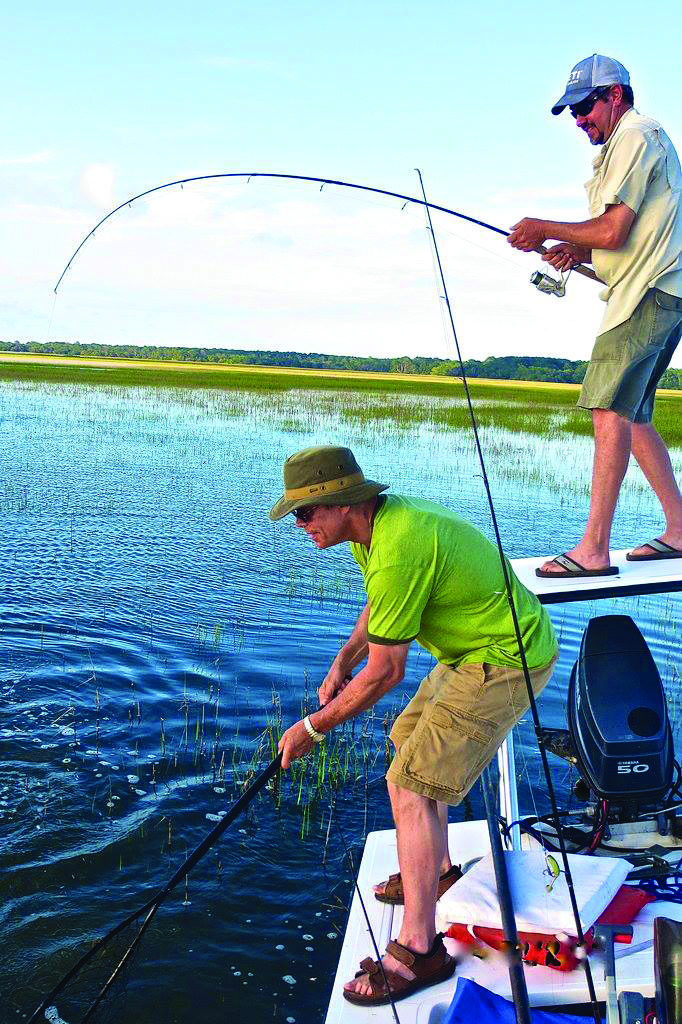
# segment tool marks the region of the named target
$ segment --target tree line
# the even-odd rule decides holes
[[[110,345],[91,343],[46,343],[13,341],[0,343],[0,351],[71,356],[117,358],[210,363],[226,365],[254,365],[329,370],[349,370],[363,372],[413,374],[460,377],[461,373],[459,362],[431,357],[398,357],[386,358],[259,350],[245,350],[167,346]],[[586,361],[540,356],[490,356],[483,360],[469,359],[464,361],[466,376],[491,379],[567,383],[582,383],[587,365]],[[661,380],[661,387],[682,390],[682,369],[668,369]]]

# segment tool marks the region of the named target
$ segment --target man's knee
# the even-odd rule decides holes
[[[415,792],[391,781],[387,779],[387,785],[392,807],[402,811],[432,809],[437,810],[437,801],[430,797]]]
[[[614,428],[629,429],[633,426],[632,422],[625,416],[612,409],[593,408],[592,412],[593,424],[596,429]]]
[[[655,439],[660,437],[656,429],[651,422],[635,422],[632,426],[632,432],[633,442],[646,441],[651,439]]]

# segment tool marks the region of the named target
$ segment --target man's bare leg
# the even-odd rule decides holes
[[[389,782],[388,786],[396,829],[399,863],[405,896],[403,920],[397,941],[415,952],[425,953],[432,947],[435,937],[435,910],[438,877],[446,856],[442,819],[439,813],[437,802]],[[410,979],[414,976],[410,969],[387,953],[383,958],[384,968]],[[365,974],[347,983],[345,988],[367,996],[371,990]]]
[[[595,449],[593,466],[591,499],[589,517],[583,536],[576,546],[565,553],[587,569],[597,569],[609,566],[609,544],[612,524],[619,493],[629,460],[632,441],[633,423],[611,410],[593,409]],[[565,570],[552,561],[543,564],[543,569],[565,575]]]
[[[677,484],[668,451],[662,439],[654,427],[650,424],[632,424],[632,452],[650,485],[660,501],[666,521],[666,530],[659,536],[663,541],[675,548],[682,549],[682,496]],[[637,554],[645,554],[651,550],[644,544],[633,550]]]
[[[449,851],[448,830],[448,805],[439,801],[436,804],[438,816],[443,834],[443,845],[444,853],[440,867],[440,874],[444,874],[453,866]]]
[[[439,874],[445,874],[453,865],[449,854],[448,837],[448,805],[441,802],[436,802],[438,816],[443,834],[443,841],[444,855],[441,862]],[[387,883],[383,882],[373,886],[374,893],[383,893]]]

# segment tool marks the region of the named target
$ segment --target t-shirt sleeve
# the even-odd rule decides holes
[[[600,197],[605,207],[623,202],[637,214],[644,199],[649,184],[661,171],[665,157],[664,149],[651,137],[639,131],[630,130],[624,132],[616,141],[600,186]]]
[[[430,596],[432,581],[429,572],[415,572],[413,565],[406,574],[405,566],[384,566],[369,573],[364,580],[370,609],[368,624],[368,638],[370,642],[387,645],[411,642],[419,634],[422,614]]]

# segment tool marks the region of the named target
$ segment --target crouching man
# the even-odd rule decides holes
[[[367,601],[347,643],[340,649],[319,689],[320,709],[287,729],[280,741],[283,768],[306,754],[334,727],[370,708],[403,679],[409,646],[415,640],[438,660],[395,723],[390,736],[397,752],[386,776],[396,828],[400,872],[374,888],[377,899],[405,905],[399,938],[389,943],[381,967],[369,957],[361,962],[361,974],[345,986],[344,998],[361,1005],[377,1005],[396,1000],[453,975],[456,965],[435,929],[435,901],[461,875],[450,859],[447,840],[447,806],[459,803],[494,756],[502,740],[528,707],[528,698],[498,551],[477,529],[455,513],[429,500],[384,493],[388,486],[366,479],[349,448],[327,446],[306,449],[288,458],[284,466],[284,493],[269,513],[274,521],[290,514],[320,550],[347,541],[363,575]],[[508,569],[534,693],[539,694],[549,679],[558,653],[551,621],[535,596]],[[366,665],[349,681],[352,671],[366,659]]]

